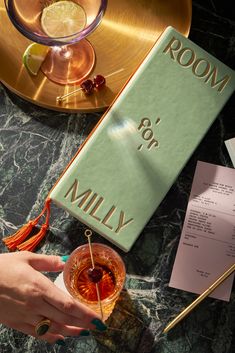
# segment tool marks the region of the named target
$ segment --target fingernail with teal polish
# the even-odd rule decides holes
[[[96,318],[92,320],[91,323],[94,324],[99,331],[105,331],[107,328],[107,326],[99,319]]]
[[[84,330],[80,332],[80,336],[85,336],[83,337],[88,336],[90,335],[90,334],[89,330]]]
[[[61,256],[61,260],[64,262],[66,262],[68,260],[69,256],[70,255],[63,255],[65,256]]]
[[[58,340],[55,342],[57,345],[64,346],[66,345],[65,341],[61,339],[62,340]]]

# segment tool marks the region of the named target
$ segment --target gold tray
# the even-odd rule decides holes
[[[99,92],[88,97],[81,91],[69,97],[61,104],[56,103],[56,97],[70,92],[78,88],[78,85],[62,86],[49,81],[41,72],[35,77],[30,76],[22,64],[22,55],[26,48],[31,42],[16,30],[8,18],[3,0],[0,1],[0,81],[13,92],[19,96],[37,105],[54,110],[69,112],[89,112],[100,111],[109,106],[128,78],[136,69],[165,28],[170,25],[188,37],[191,21],[192,0],[109,0],[107,10],[101,24],[88,38],[95,48],[96,54],[96,63],[91,75],[100,74],[107,77],[106,87]]]

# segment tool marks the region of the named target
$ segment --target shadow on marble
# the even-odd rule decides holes
[[[111,316],[107,321],[108,328],[106,332],[102,333],[96,332],[92,333],[93,336],[99,344],[100,348],[96,351],[100,353],[111,352],[118,352],[122,353],[127,352],[149,352],[154,342],[154,336],[148,327],[151,320],[143,310],[141,313],[141,307],[136,305],[131,299],[127,291],[123,290]]]

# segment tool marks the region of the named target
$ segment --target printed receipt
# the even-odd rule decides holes
[[[233,264],[235,263],[235,169],[215,165],[199,161],[197,165],[182,232],[170,281],[169,286],[191,292],[200,294],[205,290]],[[229,301],[233,282],[233,274],[228,279],[221,284],[210,296],[222,300]]]

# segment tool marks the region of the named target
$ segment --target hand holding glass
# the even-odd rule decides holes
[[[92,243],[92,250],[95,266],[95,270],[92,271],[92,265],[89,246],[88,244],[79,247],[72,252],[67,262],[66,262],[63,275],[66,288],[71,295],[82,303],[88,306],[99,314],[104,314],[102,320],[107,320],[111,313],[119,296],[124,284],[126,271],[125,270],[125,266],[120,256],[111,248],[105,245],[97,243]],[[100,303],[97,294],[97,287],[98,287],[100,298]],[[100,311],[100,304],[102,308],[102,313]]]

